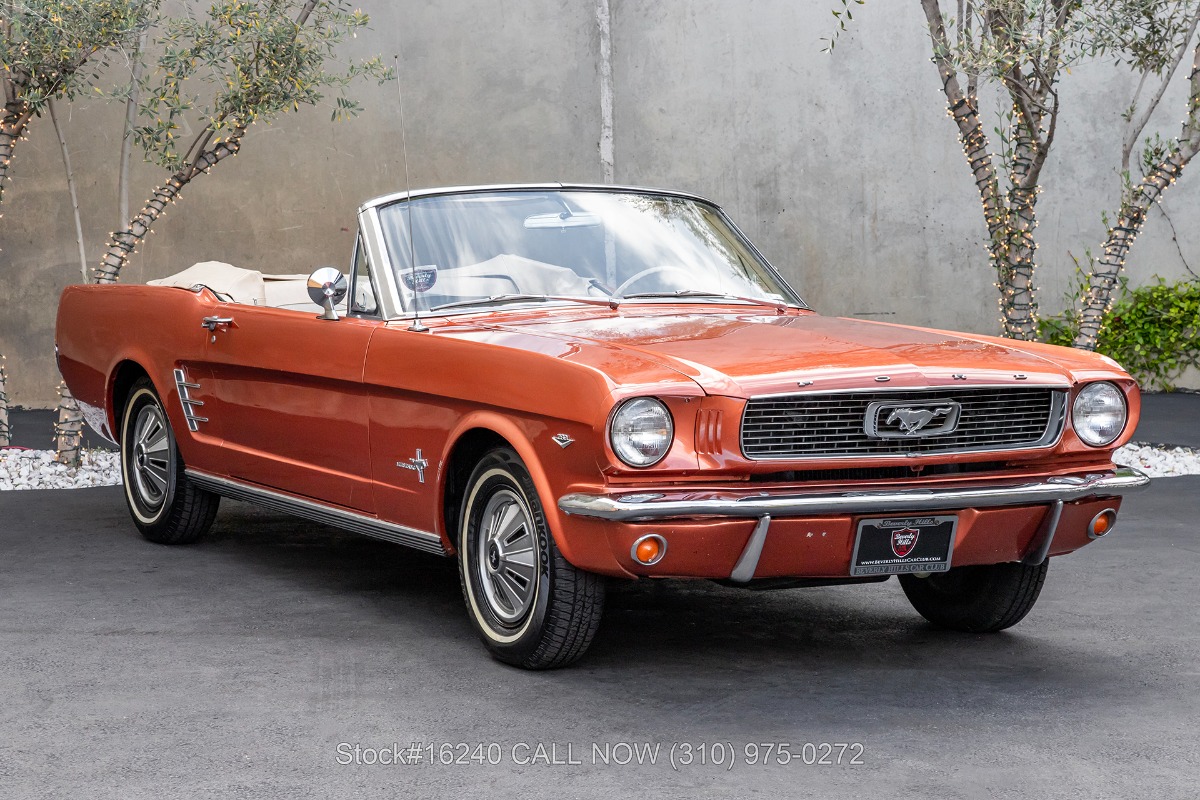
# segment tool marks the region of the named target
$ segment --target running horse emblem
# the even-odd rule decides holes
[[[905,434],[910,435],[915,434],[927,426],[932,421],[940,417],[945,417],[955,411],[951,405],[933,408],[897,408],[893,410],[886,420],[886,424],[891,425],[898,422],[900,430]]]

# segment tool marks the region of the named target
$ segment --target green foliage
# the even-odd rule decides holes
[[[1196,12],[1196,0],[1116,0],[1116,2],[1083,4],[1087,35],[1084,45],[1084,54],[1110,57],[1119,65],[1126,65],[1139,73],[1145,71],[1161,76],[1171,63],[1173,54],[1188,43],[1190,23]]]
[[[1176,50],[1187,44],[1190,23],[1197,10],[1197,0],[976,0],[958,4],[957,13],[944,15],[944,23],[951,36],[951,51],[947,54],[958,70],[973,76],[1003,81],[1014,68],[1038,70],[1052,60],[1059,69],[1069,69],[1077,63],[1093,58],[1106,58],[1135,71],[1161,75],[1168,67]],[[834,8],[835,28],[824,49],[830,51],[852,18],[850,4],[864,5],[865,0],[840,0],[841,8]]]
[[[340,65],[341,69],[329,70],[329,64],[337,65],[336,46],[368,24],[368,16],[342,0],[303,2],[299,0],[222,0],[211,5],[206,16],[170,18],[155,41],[161,56],[141,87],[140,115],[148,123],[135,128],[135,135],[151,160],[174,171],[184,166],[214,138],[237,136],[255,122],[268,122],[284,113],[321,102],[327,89],[341,90],[357,77],[368,76],[383,82],[392,76],[379,57]],[[179,134],[188,118],[199,118],[203,134],[186,149],[180,149]],[[338,94],[331,113],[334,120],[353,116],[361,110],[357,102]]]
[[[835,48],[841,33],[847,31],[847,23],[853,21],[852,3],[860,6],[865,4],[865,0],[841,0],[842,9],[832,9],[832,14],[836,22],[835,29],[830,37],[821,39],[827,45],[823,48],[823,52],[832,52]]]
[[[0,79],[5,85],[5,116],[39,115],[50,99],[69,99],[94,82],[108,57],[119,48],[132,42],[158,4],[158,0],[0,0]]]
[[[1200,280],[1168,284],[1158,277],[1155,283],[1133,289],[1122,279],[1119,293],[1106,317],[1097,342],[1097,351],[1115,359],[1147,388],[1171,390],[1175,379],[1188,367],[1200,367]],[[1043,317],[1039,322],[1039,339],[1050,344],[1071,346],[1079,327],[1076,312],[1070,309],[1055,317]]]

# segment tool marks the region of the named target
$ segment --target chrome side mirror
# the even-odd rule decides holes
[[[348,280],[336,267],[328,266],[316,269],[308,278],[307,287],[308,293],[313,302],[323,307],[324,311],[318,318],[328,320],[335,320],[339,319],[334,307],[338,303],[345,297],[348,291]]]

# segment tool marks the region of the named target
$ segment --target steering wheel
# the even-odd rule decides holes
[[[679,272],[687,275],[690,281],[692,275],[689,271],[677,266],[667,265],[663,265],[645,269],[635,274],[620,284],[613,292],[614,297],[623,297],[626,291],[630,286],[643,279],[652,275],[664,272]]]

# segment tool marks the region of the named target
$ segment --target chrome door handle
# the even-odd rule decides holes
[[[226,327],[232,325],[234,320],[230,317],[209,316],[202,319],[201,326],[211,331],[215,331],[220,326]]]

